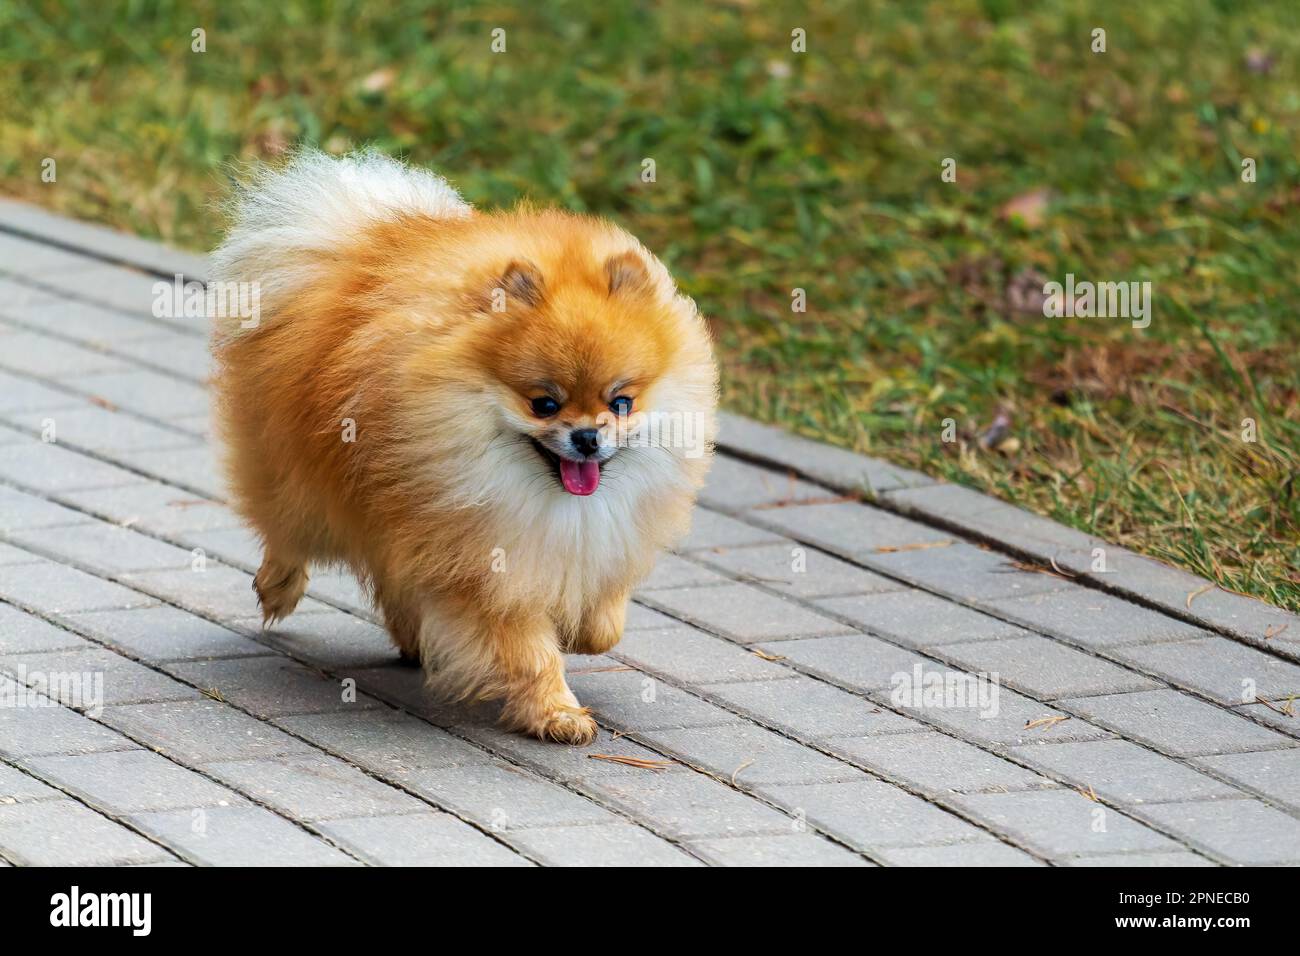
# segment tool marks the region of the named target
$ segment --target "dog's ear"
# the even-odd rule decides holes
[[[611,296],[622,293],[648,291],[652,286],[649,274],[642,259],[633,252],[629,251],[609,258],[605,264],[605,270],[608,281],[608,292]]]
[[[531,307],[536,307],[541,303],[544,293],[543,277],[537,267],[526,261],[515,260],[510,263],[498,280],[492,292],[495,301],[502,293],[507,301],[521,302]],[[507,309],[509,304],[503,303]]]

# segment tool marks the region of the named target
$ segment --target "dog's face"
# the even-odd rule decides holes
[[[499,387],[493,390],[503,429],[527,448],[532,459],[523,467],[552,476],[552,488],[581,498],[598,492],[606,468],[613,476],[636,467],[642,448],[631,448],[643,438],[644,426],[661,401],[661,389],[680,352],[678,323],[670,302],[662,302],[641,259],[629,251],[596,263],[563,262],[546,269],[529,261],[511,261],[502,270],[489,295],[495,305],[478,348],[479,360]]]

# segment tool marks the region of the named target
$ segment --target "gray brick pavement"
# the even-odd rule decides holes
[[[1297,617],[1221,591],[1184,604],[1197,579],[1107,546],[1112,575],[1089,572],[1094,539],[978,494],[725,415],[721,448],[688,539],[645,583],[613,656],[570,660],[571,685],[605,725],[593,747],[575,751],[508,734],[492,725],[493,708],[453,708],[428,699],[418,674],[399,666],[365,594],[345,571],[314,571],[311,595],[291,619],[263,634],[249,583],[258,544],[226,506],[208,435],[208,356],[202,327],[151,318],[152,276],[0,233],[0,336],[0,669],[25,675],[86,673],[103,678],[104,710],[83,715],[0,678],[0,735],[0,857],[18,863],[490,865],[1190,865],[1300,862],[1300,807],[1288,788],[1300,751],[1288,697],[1300,691]],[[995,713],[940,699],[894,699],[900,674],[959,680],[978,671],[998,676]],[[1085,577],[1089,585],[1034,570],[949,528],[964,528]],[[875,506],[844,495],[864,489],[881,494]],[[653,770],[607,757],[655,761]]]

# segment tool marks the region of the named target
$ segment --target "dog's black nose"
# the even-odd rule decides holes
[[[571,434],[570,439],[573,446],[579,453],[585,456],[595,455],[599,449],[599,437],[597,429],[592,428],[574,429]]]

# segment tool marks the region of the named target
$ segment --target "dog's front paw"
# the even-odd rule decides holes
[[[591,743],[597,735],[597,726],[586,708],[562,706],[547,714],[540,726],[534,729],[535,735],[542,739],[570,745],[583,746]]]

